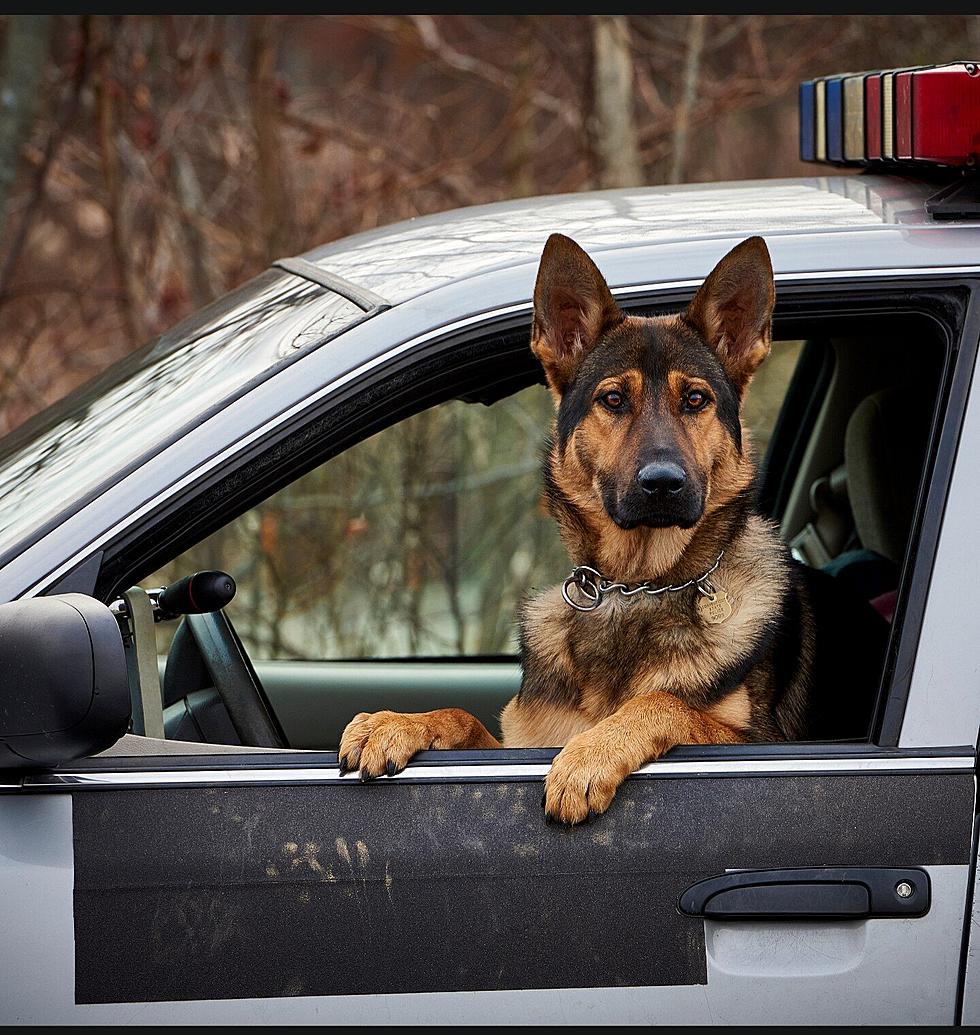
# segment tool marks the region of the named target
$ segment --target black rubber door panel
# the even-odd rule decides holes
[[[321,775],[250,771],[248,786],[218,784],[214,771],[191,775],[203,785],[79,790],[74,793],[76,998],[87,1003],[465,990],[703,984],[706,980],[705,920],[680,911],[680,896],[696,883],[735,870],[916,867],[969,863],[974,796],[972,770],[663,777],[642,775],[626,782],[608,813],[574,829],[543,823],[540,782],[507,765],[477,775],[458,765],[439,779],[413,779],[413,772],[365,785],[335,779],[335,764]]]

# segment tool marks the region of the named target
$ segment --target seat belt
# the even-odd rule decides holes
[[[848,500],[847,470],[842,464],[828,475],[818,478],[812,485],[810,491],[810,506],[813,517],[789,543],[793,556],[814,568],[824,568],[845,548],[849,532],[853,532],[853,521]]]
[[[139,690],[138,699],[133,702],[133,732],[156,739],[165,739],[164,730],[162,696],[159,673],[153,612],[149,596],[140,587],[133,587],[123,594],[128,608],[132,638],[132,650],[126,652],[131,676]]]

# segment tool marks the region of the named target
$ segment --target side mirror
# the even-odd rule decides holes
[[[91,597],[75,593],[0,604],[0,768],[48,767],[96,753],[116,742],[127,731],[131,712],[131,700],[123,642],[118,623],[108,607]]]

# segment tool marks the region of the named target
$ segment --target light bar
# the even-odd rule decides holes
[[[800,83],[800,159],[848,166],[878,163],[907,163],[962,167],[980,163],[980,62],[961,62],[938,66],[927,66],[822,77]]]

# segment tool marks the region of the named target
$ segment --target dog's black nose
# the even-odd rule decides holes
[[[686,472],[678,464],[670,462],[653,462],[640,469],[636,477],[638,483],[645,492],[651,495],[677,494],[683,488],[686,481]]]

